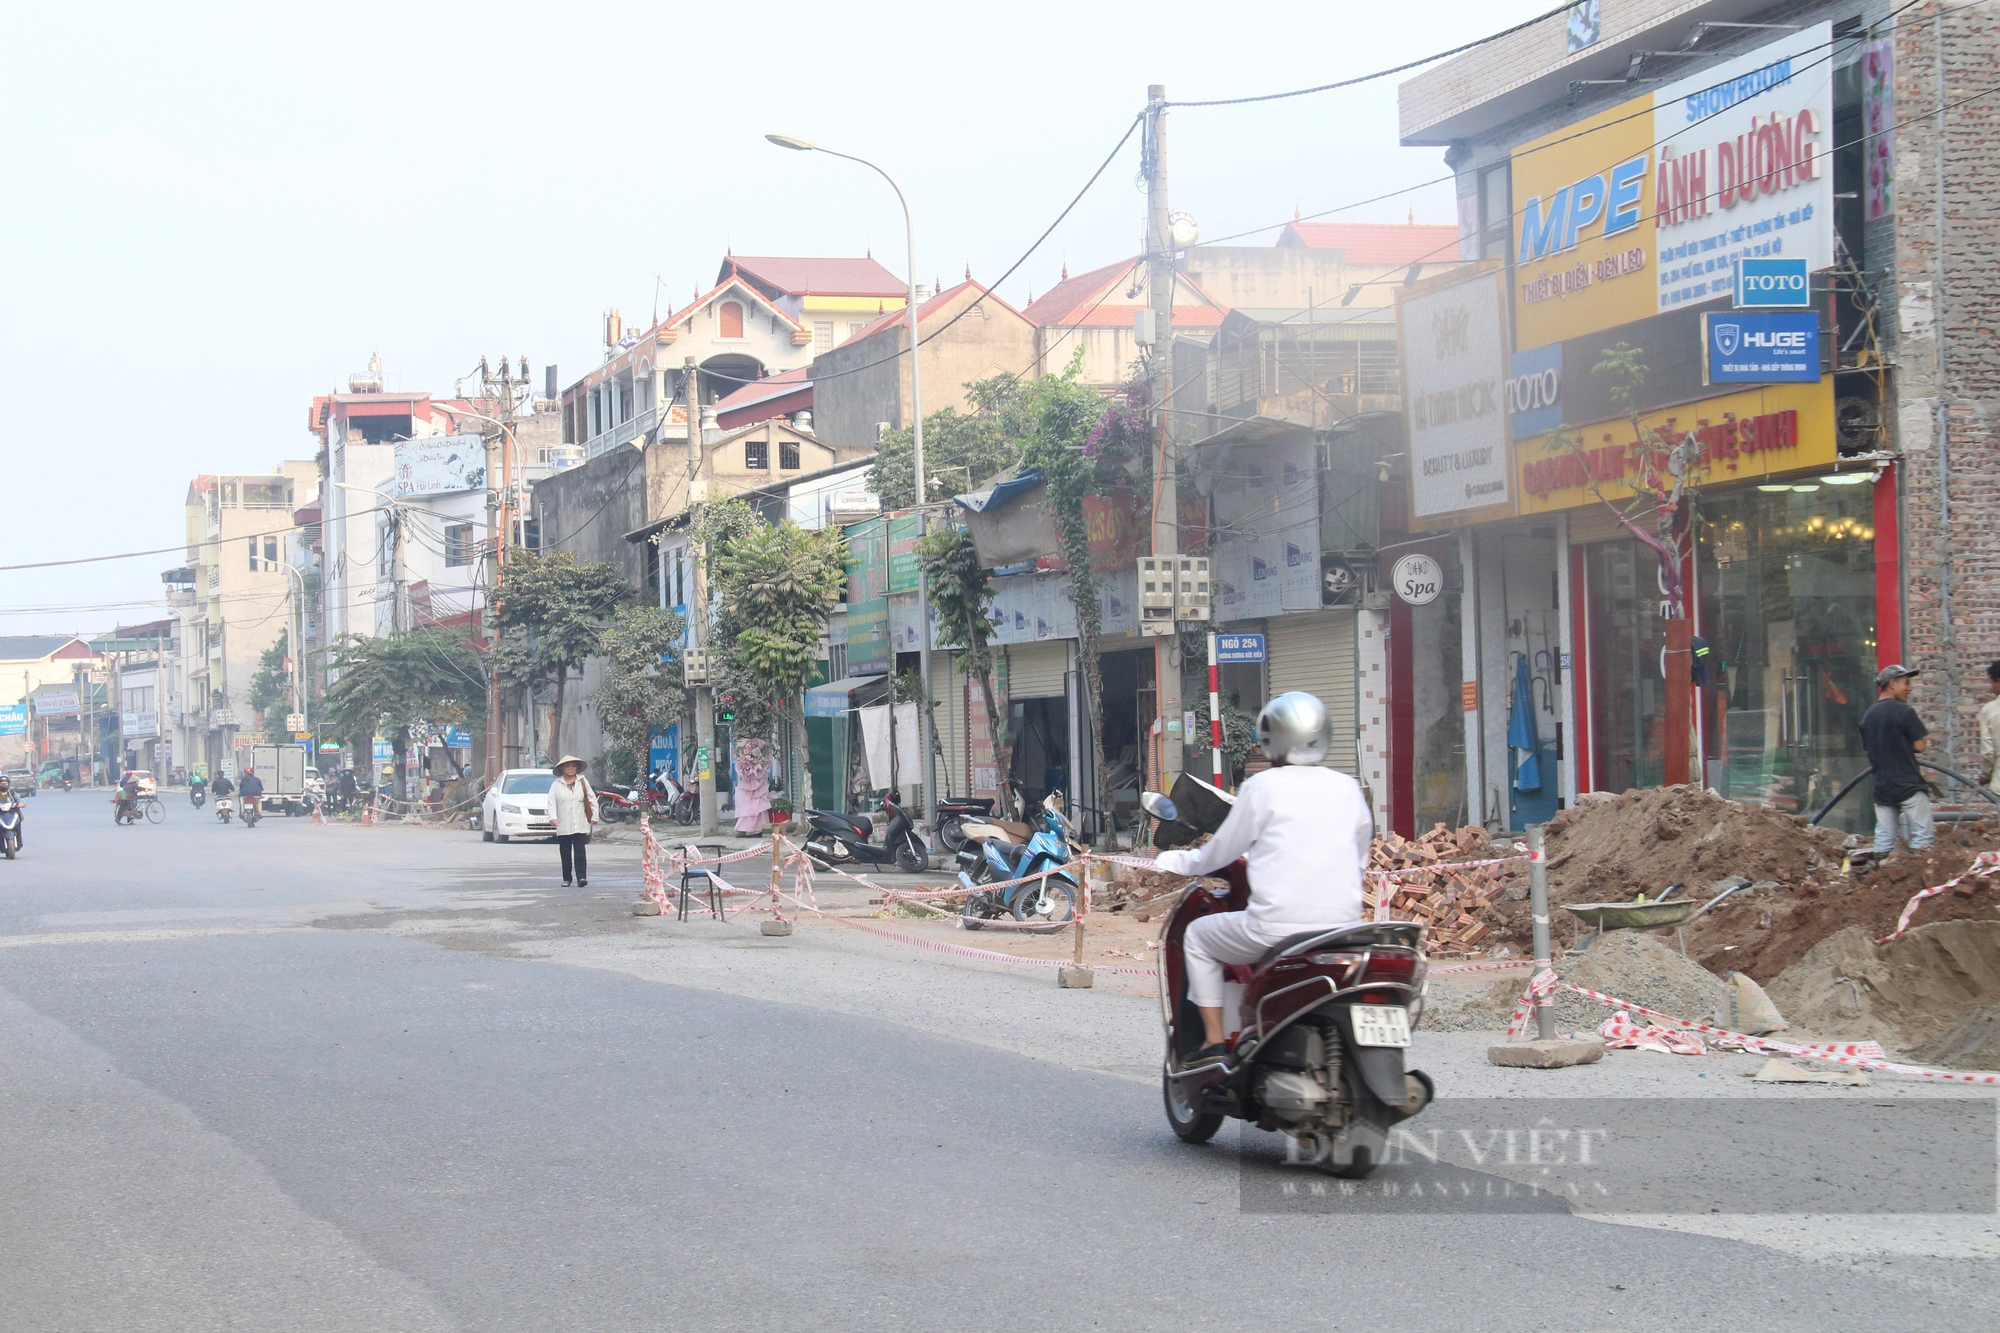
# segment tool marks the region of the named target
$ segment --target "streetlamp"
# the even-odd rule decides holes
[[[914,492],[920,520],[920,536],[927,531],[928,516],[923,437],[924,419],[921,398],[918,350],[920,341],[915,275],[914,230],[907,198],[895,180],[881,166],[865,158],[831,149],[797,136],[773,133],[765,136],[770,143],[796,151],[819,152],[861,164],[876,172],[892,187],[903,210],[906,226],[907,297],[906,311],[909,334],[910,379],[912,399]],[[927,576],[920,561],[918,565],[918,603],[920,674],[926,703],[921,712],[926,819],[935,828],[937,817],[936,756],[930,705],[932,699],[931,638]],[[891,745],[894,737],[894,693],[891,689]],[[884,537],[886,549],[888,519],[884,515]]]

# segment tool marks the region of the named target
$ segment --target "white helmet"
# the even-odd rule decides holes
[[[1266,703],[1257,720],[1258,742],[1271,761],[1302,765],[1317,765],[1324,759],[1330,744],[1328,715],[1322,702],[1312,694],[1293,690]]]

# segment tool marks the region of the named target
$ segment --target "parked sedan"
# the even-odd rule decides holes
[[[549,791],[555,777],[548,768],[506,769],[487,791],[482,801],[481,828],[483,841],[505,843],[516,837],[553,838],[556,823],[549,809]]]

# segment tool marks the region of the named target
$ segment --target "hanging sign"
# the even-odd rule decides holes
[[[1443,590],[1443,569],[1434,557],[1420,553],[1412,553],[1399,559],[1392,568],[1392,582],[1396,594],[1409,605],[1416,606],[1426,605],[1436,600]]]

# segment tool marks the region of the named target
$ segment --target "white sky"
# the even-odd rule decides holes
[[[1,56],[0,334],[9,389],[0,399],[0,565],[168,546],[182,538],[186,482],[197,473],[260,470],[285,457],[311,457],[307,406],[380,351],[393,387],[447,393],[484,353],[558,364],[566,384],[601,357],[599,318],[608,305],[643,323],[656,299],[678,305],[711,281],[723,254],[873,254],[901,275],[904,238],[893,195],[863,167],[766,145],[762,133],[780,129],[878,160],[900,180],[916,214],[919,280],[997,279],[1088,177],[1157,81],[1185,99],[1279,91],[1363,73],[1480,36],[1546,8],[1548,0],[1433,0],[1425,5],[1013,3],[1005,6],[901,5],[422,4],[218,5],[211,3],[16,6]],[[1442,176],[1441,152],[1396,146],[1395,78],[1353,90],[1249,107],[1176,110],[1168,120],[1171,198],[1213,238]],[[0,588],[0,633],[95,632],[160,614],[132,603],[158,599],[168,556],[8,574]],[[1138,252],[1142,219],[1135,138],[1091,195],[1001,293],[1018,302],[1059,277]],[[1340,215],[1350,220],[1452,222],[1448,185]]]

